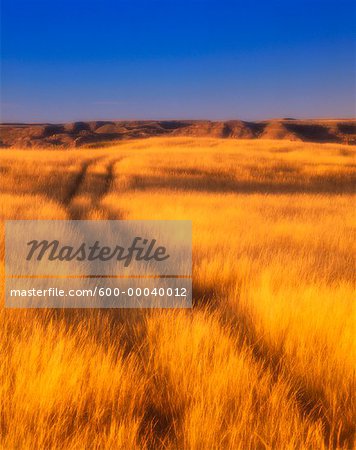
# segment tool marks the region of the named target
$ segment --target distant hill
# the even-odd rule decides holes
[[[322,142],[356,144],[356,119],[342,119],[298,120],[290,118],[251,122],[237,120],[223,121],[189,120],[154,121],[101,121],[79,122],[60,124],[20,124],[0,124],[0,147],[74,147],[107,145],[121,140],[170,135],[175,136],[212,137],[243,139],[282,139],[311,142]]]

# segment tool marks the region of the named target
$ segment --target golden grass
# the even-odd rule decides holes
[[[0,219],[36,219],[191,219],[193,223],[193,310],[107,310],[1,310],[0,369],[0,448],[194,449],[348,449],[354,446],[355,337],[355,147],[332,144],[309,144],[297,142],[172,138],[152,138],[101,149],[63,151],[3,150],[0,161]],[[4,261],[2,229],[0,257]]]

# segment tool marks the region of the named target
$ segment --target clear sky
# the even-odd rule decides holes
[[[1,121],[62,121],[100,119],[136,119],[188,118],[225,119],[236,118],[250,120],[277,117],[355,117],[355,0],[234,0],[1,0]]]

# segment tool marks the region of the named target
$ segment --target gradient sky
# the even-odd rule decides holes
[[[250,120],[277,117],[355,117],[355,0],[257,0],[253,1],[197,0],[1,0],[1,122],[62,121],[100,119],[135,119],[188,118],[225,119],[236,118]]]

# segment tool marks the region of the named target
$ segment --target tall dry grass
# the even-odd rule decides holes
[[[5,150],[0,155],[0,209],[1,227],[5,219],[189,219],[193,221],[193,275],[194,307],[191,311],[168,310],[1,310],[0,349],[0,447],[5,448],[82,448],[213,449],[346,449],[354,447],[355,337],[355,147],[330,144],[311,144],[280,141],[242,141],[210,139],[164,138],[129,142],[103,149],[63,151]],[[2,229],[0,257],[4,261]]]

